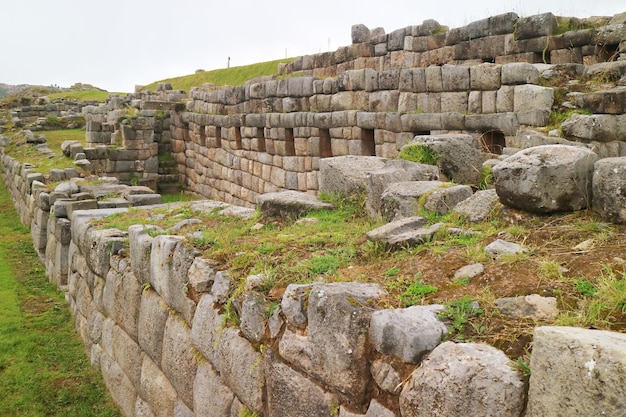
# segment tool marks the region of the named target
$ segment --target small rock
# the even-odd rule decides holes
[[[371,366],[371,373],[374,380],[378,386],[389,393],[396,394],[396,389],[399,389],[402,380],[392,365],[381,359],[376,359]]]
[[[454,279],[456,280],[471,279],[476,277],[484,272],[484,265],[480,263],[475,263],[473,264],[467,265],[457,270],[454,275]]]
[[[495,305],[499,308],[501,313],[504,315],[516,318],[528,318],[536,320],[552,320],[556,319],[558,312],[556,298],[552,297],[543,297],[537,294],[532,295],[502,298],[495,301]]]
[[[269,334],[270,338],[275,339],[279,335],[283,325],[284,321],[281,315],[281,310],[279,306],[274,312],[270,318],[268,322],[268,326]]]
[[[572,248],[577,252],[586,252],[592,250],[595,245],[595,240],[593,239],[589,239],[580,243]]]
[[[177,231],[186,226],[197,224],[202,224],[202,221],[198,219],[186,219],[182,221],[173,226],[168,229],[167,228],[167,233],[172,233]]]
[[[297,225],[313,225],[318,223],[320,219],[307,217],[305,218],[300,219],[294,223]]]
[[[257,274],[255,275],[251,275],[247,277],[244,286],[245,291],[249,291],[262,287],[267,277],[265,274]]]
[[[500,239],[499,238],[485,247],[485,251],[492,257],[495,258],[503,254],[518,254],[528,252],[528,249],[521,245],[512,242],[508,242]]]

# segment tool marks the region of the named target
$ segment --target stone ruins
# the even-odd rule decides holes
[[[622,188],[626,180],[626,14],[586,19],[558,18],[550,13],[525,18],[509,12],[450,30],[431,20],[389,33],[355,24],[352,29],[352,44],[332,52],[300,57],[280,68],[280,76],[254,79],[239,87],[198,86],[187,94],[160,83],[157,92],[141,92],[80,108],[86,120],[86,146],[67,142],[62,149],[81,169],[104,177],[97,187],[74,180],[77,170],[54,170],[49,179],[3,154],[3,175],[23,222],[28,225],[51,280],[63,288],[93,367],[100,369],[116,403],[126,416],[187,416],[344,417],[622,415],[626,412],[626,334],[575,328],[543,326],[535,328],[530,381],[526,383],[503,352],[485,344],[442,342],[449,328],[436,315],[443,306],[435,305],[388,310],[376,306],[386,291],[377,284],[349,283],[289,285],[278,310],[268,319],[252,276],[240,301],[240,328],[222,327],[223,307],[233,290],[226,271],[218,271],[177,234],[152,236],[144,225],[131,226],[128,231],[95,228],[90,221],[135,206],[160,203],[160,192],[184,188],[213,201],[194,202],[196,210],[221,210],[225,215],[249,217],[258,205],[265,215],[285,216],[316,201],[317,192],[367,193],[367,211],[390,222],[367,236],[371,240],[415,243],[436,231],[414,216],[416,200],[425,196],[430,209],[440,212],[455,206],[478,222],[490,205],[500,203],[537,213],[595,208],[607,221],[626,222]],[[498,301],[502,309],[516,310],[522,303],[538,318],[551,317],[554,301],[531,295]],[[398,159],[399,152],[407,145],[431,148],[440,156],[435,167]],[[492,166],[496,189],[476,192],[484,165]],[[497,240],[489,251],[525,250]],[[559,126],[552,126],[551,115],[573,110]],[[118,192],[123,197],[101,202],[95,197]],[[191,299],[180,289],[192,287],[199,298]],[[583,89],[581,79],[595,83],[593,90]],[[61,181],[52,192],[45,183]]]

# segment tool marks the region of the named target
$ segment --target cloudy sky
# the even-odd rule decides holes
[[[599,15],[609,16],[626,11],[625,0],[450,0],[446,1],[400,0],[373,1],[369,0],[322,0],[306,3],[283,0],[256,1],[252,0],[107,0],[98,2],[79,0],[11,0],[4,3],[0,20],[0,82],[10,84],[32,84],[69,86],[77,82],[89,83],[110,91],[132,92],[135,85],[192,73],[198,69],[208,70],[226,67],[229,56],[232,67],[241,65],[333,50],[351,43],[351,25],[361,23],[371,28],[383,27],[387,33],[403,27],[420,24],[424,19],[434,19],[452,28],[493,15],[512,11],[523,17],[550,11],[557,15],[584,17]]]

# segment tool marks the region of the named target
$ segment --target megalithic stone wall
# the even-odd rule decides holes
[[[102,372],[104,381],[123,416],[197,416],[228,417],[254,414],[263,417],[373,416],[394,417],[457,415],[520,416],[526,407],[534,417],[556,409],[570,416],[582,409],[617,416],[626,409],[623,393],[625,337],[620,333],[561,327],[537,327],[529,383],[524,381],[503,352],[485,344],[441,342],[447,330],[437,315],[443,306],[435,305],[386,310],[378,304],[387,295],[381,285],[365,283],[320,283],[288,286],[278,310],[267,318],[267,301],[254,290],[254,275],[246,283],[247,290],[237,298],[241,323],[238,328],[225,325],[224,308],[233,290],[226,272],[213,269],[211,261],[200,256],[181,235],[155,235],[141,223],[123,230],[95,228],[91,220],[127,209],[76,210],[70,204],[62,214],[54,207],[48,215],[45,256],[49,279],[63,289],[91,365]],[[47,191],[34,181],[31,168],[3,155],[2,170],[6,186],[15,197],[16,208],[22,218],[39,225],[34,212],[45,209]],[[208,201],[191,202],[193,210],[236,212],[248,217],[256,211]]]

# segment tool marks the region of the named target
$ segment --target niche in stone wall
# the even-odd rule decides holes
[[[285,128],[285,156],[295,156],[295,151],[294,132],[293,128]]]
[[[235,129],[234,127],[234,149],[238,150],[241,149],[242,149],[242,140],[241,129],[240,127],[236,127]]]
[[[482,146],[485,151],[494,154],[501,155],[504,147],[506,146],[505,136],[502,131],[496,130],[490,130],[482,133],[480,137],[480,141]]]
[[[266,152],[265,132],[264,128],[256,128],[257,144],[257,148],[258,152]]]
[[[327,158],[333,156],[332,151],[331,139],[329,129],[319,128],[319,149],[321,158]]]
[[[221,127],[216,127],[215,136],[215,148],[221,148],[221,136],[222,138],[221,131]]]
[[[367,129],[361,128],[361,152],[363,156],[375,156],[376,154],[374,134],[374,129]]]

